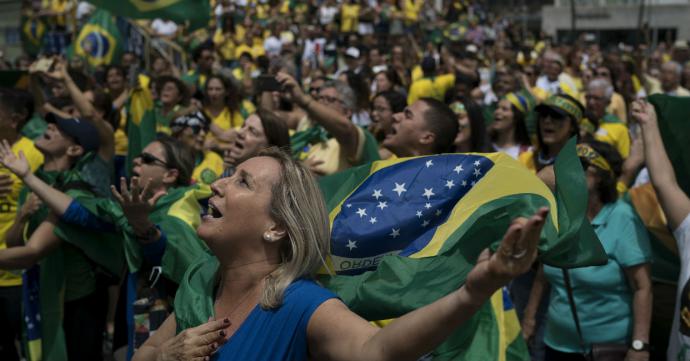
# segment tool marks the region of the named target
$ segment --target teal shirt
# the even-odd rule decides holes
[[[651,262],[651,249],[646,229],[631,206],[621,200],[603,207],[591,223],[609,258],[607,265],[580,268],[569,270],[575,303],[586,347],[591,348],[591,343],[630,343],[633,329],[633,294],[624,271],[625,268]],[[544,341],[548,346],[561,352],[576,353],[582,352],[568,300],[561,269],[544,265],[544,272],[552,288]]]

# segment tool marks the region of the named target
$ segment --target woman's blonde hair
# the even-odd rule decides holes
[[[260,303],[263,308],[276,308],[282,304],[284,293],[288,286],[295,280],[299,278],[313,278],[321,266],[326,264],[324,256],[328,254],[330,237],[328,216],[321,192],[315,180],[310,171],[294,160],[286,152],[274,147],[259,152],[259,156],[266,156],[277,160],[281,166],[281,175],[278,183],[273,187],[270,208],[272,218],[286,229],[287,235],[281,250],[281,264],[269,277],[266,282]]]

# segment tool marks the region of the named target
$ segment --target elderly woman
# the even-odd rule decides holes
[[[216,353],[218,360],[247,360],[258,359],[285,360],[416,360],[439,344],[455,329],[470,317],[497,289],[528,268],[536,257],[536,244],[548,210],[542,209],[528,221],[521,219],[510,226],[497,253],[483,252],[461,288],[437,301],[402,317],[383,329],[376,328],[352,312],[332,293],[322,288],[312,280],[328,252],[328,223],[326,209],[318,188],[310,172],[280,151],[270,150],[240,164],[232,177],[218,180],[212,186],[214,194],[209,201],[210,211],[196,231],[213,253],[189,268],[176,299],[176,310],[134,356],[134,360],[204,360]],[[199,321],[199,313],[209,317]]]
[[[546,345],[545,360],[586,360],[584,354],[596,352],[601,344],[615,344],[619,358],[628,361],[649,359],[649,334],[652,304],[650,271],[651,251],[646,229],[630,205],[619,199],[616,187],[616,175],[620,170],[620,157],[612,147],[605,143],[594,142],[590,145],[578,145],[577,152],[585,170],[589,194],[587,215],[610,260],[605,265],[566,270],[544,265],[544,274],[552,288],[544,339]],[[541,296],[533,291],[522,324],[533,325],[534,312]],[[576,325],[570,300],[572,296],[580,331]],[[526,330],[526,337],[530,336],[531,330]]]

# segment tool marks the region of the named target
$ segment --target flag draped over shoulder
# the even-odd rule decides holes
[[[148,218],[165,233],[167,240],[161,263],[163,275],[178,284],[188,266],[208,249],[196,234],[196,229],[200,223],[201,206],[198,202],[211,196],[210,187],[203,185],[194,185],[187,187],[180,187],[169,190],[167,194],[159,199]],[[101,219],[115,225],[122,231],[125,259],[130,272],[138,272],[144,259],[141,246],[118,204],[111,199],[95,198],[81,202],[89,211]]]
[[[540,261],[559,267],[572,267],[605,264],[606,256],[585,215],[587,198],[585,181],[580,163],[576,155],[573,139],[559,156],[556,166],[557,189],[555,196],[536,176],[510,157],[502,153],[484,154],[450,154],[382,161],[358,167],[321,179],[320,184],[330,212],[331,232],[331,254],[327,261],[335,276],[324,274],[320,279],[324,285],[336,292],[352,310],[368,320],[383,320],[397,317],[430,303],[457,289],[473,266],[479,253],[487,247],[496,248],[514,217],[531,216],[539,207],[548,206],[551,210],[543,231],[539,247]],[[528,360],[527,351],[510,298],[502,289],[471,319],[434,352],[434,359],[501,360]]]
[[[76,247],[90,263],[115,277],[119,276],[124,265],[122,238],[113,232],[96,232],[58,222],[53,232],[61,239],[64,245],[52,251],[35,266],[26,271],[23,276],[23,316],[28,359],[32,361],[60,361],[67,360],[64,332],[62,328],[63,310],[66,288],[64,252],[66,244]],[[93,160],[95,153],[88,153],[68,172],[47,172],[41,169],[35,174],[42,180],[81,202],[87,202],[95,198],[89,189],[89,185],[82,180],[81,171],[86,163]],[[50,211],[44,206],[32,215],[24,233],[26,239],[45,220]],[[29,192],[25,189],[20,196],[20,206],[26,199]]]
[[[97,9],[91,16],[88,22],[83,25],[75,41],[68,50],[68,57],[78,56],[84,58],[91,67],[110,64],[119,60],[122,49],[122,38],[111,13],[102,9]],[[116,4],[120,2],[112,2]]]
[[[290,138],[291,153],[294,159],[305,159],[310,145],[320,142],[326,142],[330,137],[328,132],[321,125],[314,125],[304,130],[294,133]],[[374,136],[366,129],[362,128],[364,136],[364,144],[362,150],[362,155],[359,164],[367,164],[381,159],[378,152],[378,144]]]
[[[210,1],[206,0],[122,0],[118,1],[106,0],[89,0],[89,2],[100,8],[106,9],[117,15],[129,18],[138,19],[153,19],[157,18],[168,19],[179,23],[183,23],[189,21],[192,30],[206,26],[210,19],[211,10],[210,5]]]

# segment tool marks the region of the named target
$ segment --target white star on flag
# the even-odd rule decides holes
[[[436,216],[440,216],[442,214],[442,210],[440,209],[438,209],[435,213]]]
[[[462,181],[462,185],[463,187],[467,186],[467,181],[465,180]]]
[[[428,220],[424,220],[422,224],[422,227],[424,227],[428,226],[430,222]]]
[[[481,170],[479,168],[475,168],[474,170],[474,174],[477,178],[478,177],[481,175]]]
[[[420,218],[422,217],[422,212],[418,210],[416,213],[416,216]]]
[[[425,203],[425,206],[423,206],[427,209],[430,209],[432,207],[430,203]]]
[[[351,251],[353,250],[351,249],[357,248],[356,241],[348,240],[348,244],[345,246]]]
[[[428,160],[427,162],[426,160],[426,167],[428,168],[432,166],[433,166],[433,162],[432,160]]]
[[[478,160],[477,159],[474,163],[474,166],[478,167],[480,165],[480,161]]]
[[[362,208],[358,208],[358,211],[356,212],[360,217],[361,218],[362,218],[367,215],[366,210]]]
[[[385,202],[379,202],[377,207],[381,209],[382,210],[387,207],[387,202],[383,201]]]
[[[447,189],[450,189],[456,185],[454,184],[453,180],[447,180],[445,186],[449,188]]]
[[[458,174],[464,170],[462,166],[463,165],[459,165],[454,168],[454,171]]]
[[[375,224],[377,221],[376,217],[371,217],[369,222],[372,224]]]
[[[430,199],[430,197],[436,195],[433,192],[433,188],[425,188],[423,196],[426,197],[428,198],[426,199]]]
[[[347,205],[346,203],[346,207],[348,208],[351,208],[352,206],[352,205],[348,203]]]
[[[397,193],[398,193],[399,198],[400,197],[402,193],[407,191],[405,188],[405,183],[399,184],[396,181],[395,184],[395,188],[392,190]]]
[[[373,192],[372,197],[376,198],[377,201],[381,196],[382,198],[382,194],[380,189],[376,190],[374,190],[374,194]]]
[[[393,228],[391,233],[389,234],[392,238],[396,238],[396,237],[400,236],[400,229],[397,229]]]

